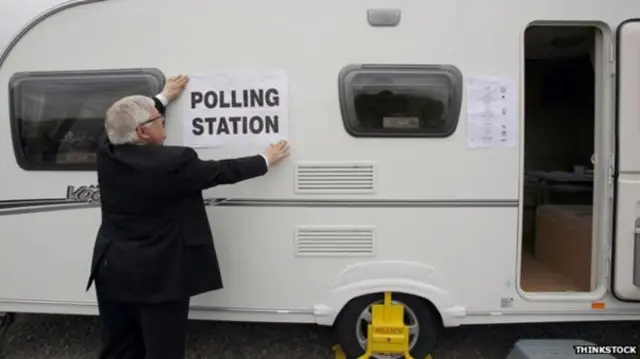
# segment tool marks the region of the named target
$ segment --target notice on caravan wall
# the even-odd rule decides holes
[[[283,139],[288,140],[288,84],[286,74],[282,71],[232,71],[189,76],[189,82],[176,107],[180,108],[179,115],[182,122],[182,131],[183,145],[191,147],[246,147],[265,146]]]
[[[515,146],[518,136],[518,127],[517,96],[514,83],[511,79],[504,77],[469,77],[466,84],[467,92],[467,109],[468,145],[472,148],[506,148]]]

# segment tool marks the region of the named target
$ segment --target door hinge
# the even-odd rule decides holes
[[[615,45],[613,44],[611,44],[609,60],[610,68],[610,75],[613,79],[616,75],[616,66],[615,49]]]
[[[609,283],[611,276],[611,255],[612,254],[608,253],[606,258],[605,259],[604,267],[605,279],[604,277],[605,283],[609,284]]]
[[[607,176],[608,198],[611,199],[613,198],[615,171],[613,160],[613,156],[611,156],[609,160],[607,172]]]
[[[605,245],[606,247],[604,259],[604,263],[605,283],[609,283],[609,281],[611,277],[611,273],[612,269],[611,266],[613,253],[612,252],[612,242],[613,238],[612,238],[608,240],[607,240]]]

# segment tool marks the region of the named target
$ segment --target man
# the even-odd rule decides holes
[[[262,155],[217,161],[201,161],[192,148],[162,145],[165,138],[164,121],[165,106],[178,97],[188,82],[188,78],[182,75],[168,79],[163,91],[153,99],[143,96],[130,96],[117,101],[107,110],[105,123],[106,135],[98,151],[97,168],[101,197],[102,223],[97,234],[87,291],[95,279],[97,297],[103,332],[103,346],[99,355],[99,359],[183,359],[190,296],[222,288],[222,281],[201,190],[222,184],[231,184],[264,175],[269,168],[288,155],[288,147],[285,141],[270,146]]]

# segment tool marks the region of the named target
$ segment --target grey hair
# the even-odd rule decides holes
[[[155,106],[154,100],[149,97],[140,95],[133,95],[121,99],[112,104],[106,113],[105,128],[107,135],[111,143],[116,144],[136,143],[138,139],[136,131],[137,126],[143,122],[148,120]]]

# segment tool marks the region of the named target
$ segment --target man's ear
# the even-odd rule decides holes
[[[147,135],[145,130],[143,126],[140,126],[136,128],[136,133],[139,139],[144,139],[148,138],[148,135]]]

